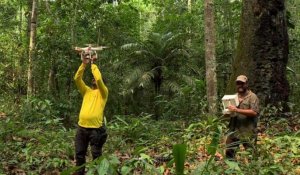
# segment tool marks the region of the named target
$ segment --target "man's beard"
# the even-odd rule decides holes
[[[237,92],[243,94],[247,91],[247,88],[242,87],[238,87],[240,88],[237,88]]]

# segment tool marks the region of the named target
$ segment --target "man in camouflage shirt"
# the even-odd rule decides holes
[[[256,130],[259,113],[259,100],[257,96],[248,88],[248,78],[244,75],[239,75],[236,80],[236,84],[237,92],[239,100],[239,105],[235,106],[231,105],[227,107],[230,112],[231,110],[229,128],[229,132],[226,141],[226,157],[230,159],[234,159],[235,157],[236,150],[241,142],[245,148],[245,149],[249,148],[254,148],[255,142],[256,142],[257,132]]]

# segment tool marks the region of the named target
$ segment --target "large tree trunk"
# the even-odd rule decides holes
[[[32,96],[33,92],[33,62],[35,55],[36,36],[37,20],[37,1],[39,0],[32,0],[32,7],[30,25],[30,36],[29,51],[28,68],[28,78],[27,93],[27,97],[28,97]]]
[[[286,17],[285,4],[285,0],[243,0],[243,7],[240,31],[236,57],[233,66],[233,73],[226,91],[230,92],[234,92],[234,81],[237,75],[244,74],[248,76],[250,88],[258,95],[260,102],[264,105],[268,104],[277,105],[281,102],[287,102],[289,94],[289,85],[286,76],[286,67],[288,59],[288,39]]]
[[[217,104],[216,106],[217,98],[217,88],[216,67],[215,49],[216,37],[215,32],[214,15],[213,4],[213,0],[205,0],[204,12],[205,30],[205,51],[206,71],[206,86],[209,111],[210,114],[215,114],[217,111]]]

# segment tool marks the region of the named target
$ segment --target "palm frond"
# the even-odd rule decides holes
[[[176,55],[179,55],[185,57],[185,58],[189,58],[190,56],[189,52],[187,50],[183,49],[177,49]]]
[[[152,71],[147,71],[149,72],[146,72],[140,77],[139,82],[139,87],[143,87],[144,88],[150,85],[152,78],[153,80],[154,75]]]
[[[126,89],[127,93],[133,93],[135,89],[140,88],[140,87],[144,88],[148,87],[151,83],[151,81],[154,76],[154,74],[152,70],[148,71],[145,71],[148,69],[145,67],[136,67],[133,71],[129,73],[125,79]]]
[[[143,68],[139,67],[138,67],[134,69],[133,70],[133,71],[129,73],[129,75],[125,77],[125,82],[129,87],[133,87],[138,81],[143,74],[144,72]]]
[[[177,42],[179,40],[176,40],[180,37],[179,36],[183,35],[180,33],[176,34],[173,34],[169,36],[168,35],[168,39],[167,37],[165,41],[167,41],[165,42],[170,44],[173,43],[175,40]]]
[[[196,79],[194,77],[185,75],[182,75],[182,80],[189,86],[195,86],[195,83]]]
[[[158,41],[162,40],[160,39],[162,38],[160,33],[159,33],[154,32],[150,33],[150,38],[149,36],[150,40]]]
[[[181,93],[181,89],[179,84],[175,81],[171,81],[167,80],[165,82],[165,89],[172,92],[177,93]]]
[[[204,72],[205,72],[204,68],[200,67],[196,64],[191,64],[187,65],[189,70],[198,76],[198,78],[204,78],[205,76]]]
[[[125,44],[121,46],[121,49],[124,50],[128,50],[140,48],[142,47],[140,43],[127,43],[129,44]]]
[[[175,35],[171,32],[169,32],[161,36],[162,40],[166,41],[170,38],[174,36]]]
[[[137,55],[144,55],[149,56],[153,58],[157,57],[156,56],[155,54],[150,51],[143,49],[145,50],[137,50],[133,52]]]
[[[165,61],[170,60],[172,60],[174,58],[178,58],[182,57],[185,58],[189,58],[190,56],[190,54],[184,49],[173,49],[172,51],[167,53],[167,54],[164,58]]]
[[[181,33],[177,33],[179,34],[173,34],[166,39],[168,40],[165,40],[165,49],[168,48],[176,48],[180,47],[179,48],[183,46],[180,46],[182,41],[184,41],[179,39],[184,35]]]

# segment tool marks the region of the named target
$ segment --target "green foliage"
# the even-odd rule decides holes
[[[300,54],[300,42],[299,38],[300,34],[300,28],[299,30],[300,21],[298,17],[300,15],[299,10],[295,10],[300,7],[300,3],[298,1],[293,0],[288,3],[287,2],[287,7],[288,13],[287,11],[288,24],[290,27],[288,33],[289,31],[289,61],[288,66],[292,71],[287,71],[287,77],[289,81],[291,93],[290,94],[290,102],[295,105],[294,109],[298,112],[299,106],[299,88],[296,87],[298,87],[300,66],[299,62]]]
[[[48,171],[58,169],[60,170],[66,166],[70,166],[71,164],[70,160],[73,156],[73,150],[72,145],[68,144],[73,140],[69,137],[75,133],[69,132],[62,128],[56,123],[49,127],[48,123],[40,122],[34,122],[28,123],[20,122],[20,119],[14,118],[8,118],[4,124],[1,130],[0,134],[1,138],[0,143],[1,146],[3,142],[7,144],[3,145],[3,153],[0,157],[4,167],[8,168],[6,171],[8,171],[9,167],[17,167],[22,169],[28,172],[34,172],[38,174]],[[9,129],[4,127],[8,125]],[[52,126],[56,124],[56,127]]]
[[[146,174],[150,174],[149,173],[157,175],[163,173],[163,169],[159,167],[157,169],[154,165],[154,161],[150,156],[143,153],[142,153],[137,156],[138,157],[133,157],[133,158],[124,162],[124,164],[121,169],[122,174],[130,174],[136,171],[141,171]]]
[[[253,174],[284,174],[288,172],[294,173],[295,162],[299,159],[299,149],[300,144],[299,133],[292,133],[292,131],[287,129],[281,130],[281,126],[289,127],[289,120],[271,121],[272,129],[268,129],[266,134],[275,134],[264,138],[260,138],[260,142],[257,146],[257,153],[251,154],[248,150],[237,152],[237,162],[215,159],[215,153],[224,151],[224,146],[220,139],[223,135],[224,122],[209,115],[207,119],[200,121],[190,121],[191,123],[182,123],[180,120],[174,121],[163,120],[157,121],[144,114],[140,116],[116,116],[115,120],[109,121],[107,124],[109,134],[109,138],[104,147],[104,156],[94,161],[88,161],[86,166],[89,174],[103,174],[98,172],[100,171],[104,174],[115,174],[118,172],[122,174],[132,174],[136,173],[147,174],[161,174],[168,170],[173,173],[176,173],[176,168],[180,167],[180,173],[189,174]],[[33,121],[29,123],[20,122],[18,118],[8,117],[0,123],[0,145],[3,149],[4,154],[0,155],[0,159],[3,163],[3,172],[7,173],[9,167],[16,167],[32,174],[42,174],[48,172],[65,170],[64,174],[70,174],[75,171],[74,165],[72,163],[74,151],[73,144],[74,130],[67,130],[58,125],[50,127],[42,121]],[[174,148],[172,157],[172,147],[181,137],[185,145]],[[163,166],[164,161],[169,166]],[[88,160],[92,157],[88,155]],[[248,162],[243,162],[246,158]],[[172,166],[174,162],[177,166]]]
[[[169,105],[163,108],[162,103],[168,104],[164,101],[169,101],[172,97],[185,96],[188,92],[190,88],[198,88],[201,81],[191,76],[195,72],[200,72],[198,66],[188,66],[192,64],[193,60],[189,59],[191,55],[185,44],[186,37],[185,34],[178,34],[169,32],[164,34],[156,33],[150,33],[147,39],[133,43],[125,44],[121,48],[128,52],[128,58],[123,60],[122,63],[130,63],[132,69],[124,79],[125,81],[125,86],[123,90],[123,95],[127,98],[134,96],[133,101],[141,101],[135,105],[145,104],[145,106],[153,106],[153,110],[148,112],[154,113],[156,117],[160,116],[163,112],[168,113],[167,109],[176,110],[176,106]],[[140,100],[142,98],[150,99],[149,100],[148,104]],[[203,98],[202,93],[197,96]],[[179,101],[181,97],[175,100]],[[169,111],[170,114],[173,111]],[[181,71],[174,71],[179,70]]]
[[[125,121],[121,116],[116,116],[116,119],[110,122],[109,128],[116,131],[117,132],[113,133],[119,137],[112,138],[115,140],[120,139],[118,144],[117,144],[115,148],[122,147],[122,145],[126,145],[126,143],[133,143],[137,145],[141,145],[145,146],[149,144],[149,140],[153,140],[156,136],[151,134],[152,133],[145,132],[151,127],[155,127],[153,126],[149,126],[146,124],[146,120],[147,122],[151,116],[152,115],[146,115],[138,118],[136,118],[132,116],[127,116]]]
[[[184,165],[186,157],[187,147],[185,144],[177,144],[173,146],[173,153],[174,159],[176,170],[176,175],[183,175],[184,173]]]
[[[184,60],[190,56],[187,51],[180,42],[179,42],[182,38],[181,34],[174,34],[170,32],[165,34],[154,33],[150,33],[148,38],[144,41],[136,43],[131,43],[123,45],[121,48],[129,52],[129,59],[125,59],[128,61],[134,66],[134,69],[127,78],[124,78],[128,84],[128,91],[130,92],[139,87],[146,88],[151,84],[151,80],[156,86],[156,92],[160,91],[160,83],[163,75],[165,83],[167,87],[172,93],[177,91],[176,83],[175,85],[168,82],[172,76],[179,77],[173,70],[184,64],[186,64]]]
[[[117,171],[117,167],[120,163],[117,157],[116,157],[112,155],[110,156],[103,156],[90,163],[87,164],[87,170],[88,168],[87,174],[90,175],[96,174],[103,175],[114,175],[118,174]]]
[[[190,82],[190,85],[186,84],[187,85],[182,85],[178,91],[174,94],[172,98],[171,98],[167,96],[160,96],[156,97],[156,104],[161,106],[164,112],[163,114],[164,118],[189,118],[192,116],[198,116],[206,113],[207,111],[207,103],[204,97],[205,97],[205,83],[204,81],[199,79],[195,79],[194,82]],[[184,104],[184,108],[182,108],[182,104]]]

